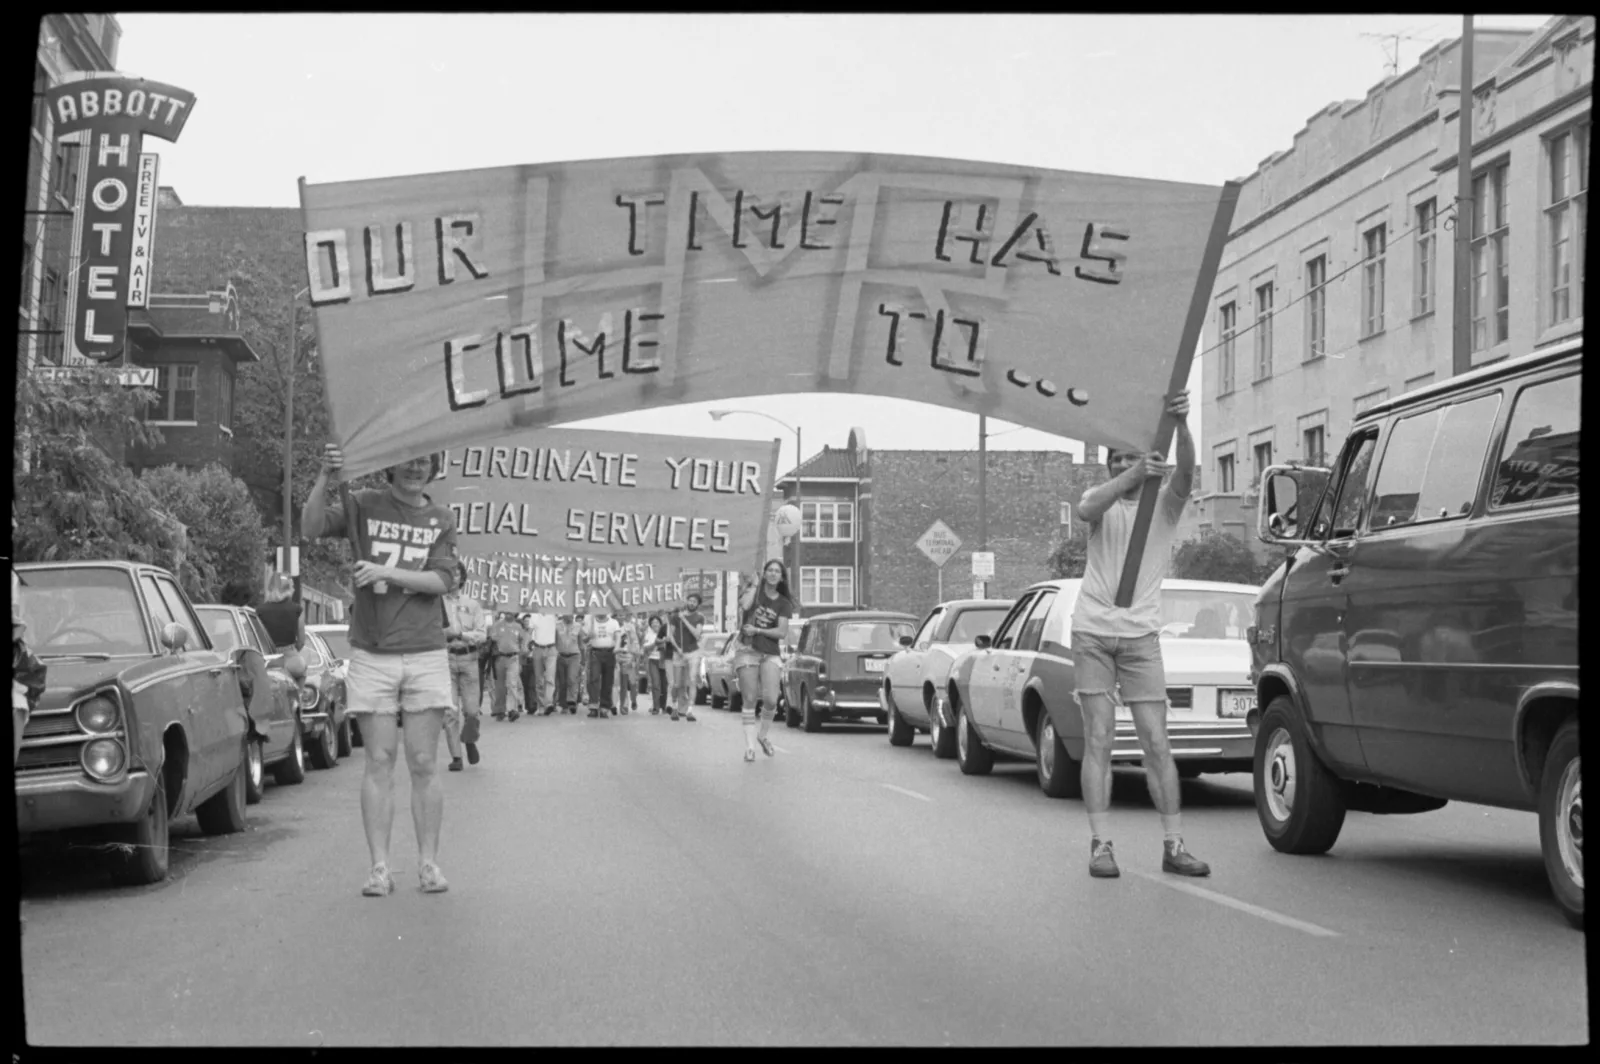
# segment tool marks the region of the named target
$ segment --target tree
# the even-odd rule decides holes
[[[1087,531],[1082,527],[1076,527],[1072,533],[1060,540],[1048,559],[1052,577],[1057,579],[1070,578],[1083,578],[1086,569],[1088,540]]]
[[[267,534],[247,485],[217,462],[196,471],[170,465],[144,471],[141,478],[163,508],[187,526],[192,562],[196,571],[197,585],[185,588],[196,602],[221,602],[224,587],[241,584],[248,588],[259,582],[260,567],[267,555]]]
[[[114,559],[138,561],[165,566],[187,585],[199,577],[188,556],[185,530],[122,460],[126,447],[160,444],[160,433],[143,422],[140,414],[156,397],[152,390],[124,387],[111,371],[89,367],[69,380],[45,380],[25,371],[18,372],[16,413],[18,442],[14,450],[13,550],[16,561]]]
[[[1176,578],[1254,584],[1261,584],[1279,564],[1277,559],[1259,562],[1244,541],[1210,526],[1204,526],[1199,537],[1186,541],[1178,547],[1171,564],[1171,575]]]

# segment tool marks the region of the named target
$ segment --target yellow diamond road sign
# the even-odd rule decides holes
[[[915,544],[923,553],[941,569],[953,554],[959,549],[962,541],[953,531],[940,520],[936,520]]]

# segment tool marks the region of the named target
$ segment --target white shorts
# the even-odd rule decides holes
[[[414,653],[380,654],[352,647],[346,682],[349,714],[397,714],[401,712],[414,713],[437,709],[449,711],[454,703],[448,653],[444,648]]]

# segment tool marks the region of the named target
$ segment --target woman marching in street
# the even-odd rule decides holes
[[[660,615],[653,615],[649,617],[643,644],[647,664],[651,704],[650,714],[657,715],[666,707],[666,683],[665,670],[662,659],[664,640],[665,625]]]
[[[781,665],[779,641],[785,637],[789,619],[795,612],[783,562],[773,559],[764,565],[759,583],[747,589],[740,597],[741,621],[740,636],[742,643],[735,660],[742,700],[741,719],[746,741],[745,762],[755,761],[756,743],[769,758],[776,752],[767,734],[771,721],[776,714]]]

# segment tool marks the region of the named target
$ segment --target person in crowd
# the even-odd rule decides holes
[[[456,569],[456,586],[443,600],[443,614],[454,705],[446,718],[445,737],[451,760],[448,767],[450,771],[463,771],[462,746],[470,763],[477,764],[481,758],[477,744],[479,738],[481,705],[478,663],[480,650],[487,640],[490,626],[487,613],[478,601],[465,593],[468,572],[465,563],[458,559]]]
[[[1186,420],[1189,407],[1187,391],[1169,396],[1166,412],[1177,421],[1176,468],[1166,463],[1160,454],[1108,449],[1106,465],[1111,479],[1083,493],[1077,515],[1090,526],[1085,572],[1071,622],[1077,699],[1084,719],[1086,743],[1080,778],[1091,835],[1090,876],[1113,879],[1119,875],[1108,830],[1115,709],[1111,693],[1120,685],[1122,700],[1129,708],[1143,756],[1147,785],[1164,827],[1162,870],[1184,876],[1209,876],[1210,867],[1187,852],[1182,839],[1179,780],[1167,733],[1166,681],[1160,645],[1160,589],[1169,567],[1172,540],[1191,489],[1196,450]],[[1160,491],[1129,607],[1118,607],[1115,603],[1146,478],[1171,473]]]
[[[775,750],[767,734],[772,720],[776,717],[781,666],[780,643],[786,636],[789,618],[794,615],[794,603],[786,577],[786,568],[780,560],[772,559],[764,566],[758,583],[746,588],[740,599],[740,646],[734,661],[742,698],[741,717],[746,743],[745,761],[754,761],[757,742],[768,757],[775,756]]]
[[[615,655],[616,659],[616,704],[624,716],[636,708],[636,665],[639,654],[639,640],[636,625],[627,608],[620,608],[616,619],[620,627]]]
[[[642,646],[648,677],[648,685],[651,697],[651,715],[660,714],[666,707],[666,680],[662,655],[665,641],[665,623],[659,615],[651,615],[648,619]]]
[[[350,492],[344,506],[326,504],[328,483],[342,479],[343,454],[330,443],[303,512],[302,536],[311,540],[348,534],[360,545],[353,571],[355,595],[349,631],[351,649],[346,684],[349,713],[358,718],[366,758],[360,805],[372,866],[361,891],[365,896],[384,897],[395,889],[388,863],[393,816],[394,763],[401,741],[400,715],[405,713],[404,744],[411,780],[411,806],[419,854],[419,881],[423,892],[436,893],[449,889],[437,863],[444,799],[442,780],[435,768],[438,740],[453,698],[441,599],[454,589],[456,532],[452,511],[424,494],[428,483],[442,471],[442,454],[409,460],[387,468],[388,489]]]
[[[589,637],[590,671],[588,691],[591,707],[589,715],[593,717],[615,716],[619,713],[612,698],[615,679],[615,653],[621,629],[620,623],[610,617],[605,609],[597,610],[587,627]]]
[[[672,683],[672,698],[675,706],[674,719],[680,716],[691,723],[697,719],[692,710],[698,679],[697,673],[701,659],[699,639],[705,621],[700,611],[701,597],[691,592],[671,617],[669,628],[673,641],[680,654],[674,658],[674,673]]]
[[[302,605],[293,599],[294,584],[291,577],[281,572],[274,572],[268,578],[265,589],[265,601],[256,611],[280,653],[300,649],[304,643],[304,622]]]
[[[519,718],[522,701],[521,688],[521,661],[526,652],[527,632],[510,612],[501,611],[489,630],[489,640],[492,646],[494,683],[492,714],[495,719],[514,721]]]
[[[590,695],[590,675],[592,660],[590,641],[590,629],[591,619],[586,611],[575,613],[575,623],[577,628],[580,652],[578,697],[582,708],[593,709],[594,701]]]
[[[556,620],[554,616],[539,609],[526,615],[526,625],[529,634],[527,663],[524,670],[527,708],[530,714],[541,713],[548,715],[554,712],[555,704],[553,697],[558,657],[555,644]]]
[[[555,695],[555,705],[564,706],[568,714],[577,714],[580,696],[581,664],[581,631],[573,615],[561,615],[556,631],[555,642],[557,653],[557,681]]]
[[[14,767],[20,755],[20,748],[31,713],[37,706],[46,686],[47,669],[26,644],[26,624],[22,611],[22,581],[14,567],[11,573],[11,610],[13,633],[13,668],[12,672]]]

